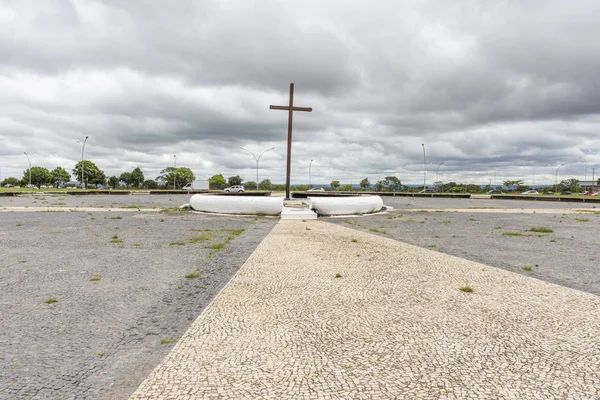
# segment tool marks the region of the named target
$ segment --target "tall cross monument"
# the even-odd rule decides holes
[[[300,111],[311,112],[313,108],[305,107],[297,107],[293,105],[294,87],[294,83],[290,83],[289,105],[287,106],[270,105],[270,109],[279,110],[284,110],[288,111],[288,137],[287,148],[286,183],[286,199],[290,199],[290,181],[291,159],[292,130],[293,111]]]

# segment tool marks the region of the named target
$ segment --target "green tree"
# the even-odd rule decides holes
[[[341,191],[352,191],[353,189],[351,184],[345,184],[341,186]]]
[[[59,187],[60,185],[70,181],[71,179],[71,174],[67,172],[64,168],[63,168],[59,166],[50,172],[51,176],[51,181],[53,185],[54,186]]]
[[[220,190],[225,188],[227,183],[225,179],[222,174],[216,174],[218,175],[213,175],[209,180],[209,189],[214,190]]]
[[[23,185],[27,185],[29,182],[39,188],[42,185],[50,184],[52,179],[50,172],[45,168],[36,166],[31,168],[31,177],[30,174],[30,170],[28,169],[24,171],[24,175],[21,181]]]
[[[16,178],[12,177],[11,177],[4,179],[0,184],[2,186],[4,186],[8,184],[12,186],[19,186],[21,182]]]
[[[186,184],[193,181],[196,178],[190,168],[184,167],[175,168],[173,167],[169,167],[162,170],[156,180],[165,184],[167,188],[171,188],[175,185],[176,188],[180,189]]]
[[[109,184],[112,189],[117,189],[120,185],[120,179],[116,176],[111,176],[109,179]]]
[[[384,188],[390,191],[400,191],[402,190],[402,186],[401,182],[397,177],[393,176],[388,176],[387,178],[386,176],[382,182],[382,186],[383,184]]]
[[[330,189],[334,191],[338,190],[340,186],[340,182],[336,180],[332,180],[330,184]]]
[[[383,191],[384,187],[384,181],[377,181],[375,184],[375,190],[379,192]]]
[[[156,181],[152,180],[146,180],[142,183],[142,187],[146,189],[157,189],[158,187],[158,185]]]
[[[362,190],[366,190],[370,188],[371,185],[368,178],[364,178],[360,183],[360,187]]]
[[[119,177],[120,181],[124,182],[126,186],[126,188],[129,188],[131,184],[132,180],[132,174],[129,172],[122,172]]]
[[[512,180],[506,180],[508,181],[504,181],[503,184],[508,190],[517,190],[515,189],[519,186],[522,186],[524,182],[523,180],[516,180],[510,181]]]
[[[131,173],[131,179],[130,184],[134,187],[140,187],[144,181],[144,175],[140,168],[136,167]]]
[[[578,180],[574,178],[569,178],[571,179],[566,179],[561,181],[558,186],[558,191],[563,191],[568,190],[574,193],[578,191],[578,186],[579,180]]]
[[[262,190],[266,190],[268,191],[273,190],[274,185],[273,185],[269,179],[263,179],[259,184],[259,189]]]
[[[239,175],[235,175],[237,176],[232,176],[228,178],[228,182],[229,186],[240,185],[241,185],[243,180],[242,179]]]
[[[243,184],[246,190],[255,190],[257,189],[257,185],[255,181],[245,181],[247,182],[243,182]]]
[[[81,181],[82,175],[82,162],[78,161],[72,173],[76,178],[78,182],[82,183],[82,186],[87,187],[88,184],[93,184],[95,185],[105,183],[106,177],[103,171],[98,168],[92,161],[88,160],[84,160],[83,168],[84,176],[84,182]]]

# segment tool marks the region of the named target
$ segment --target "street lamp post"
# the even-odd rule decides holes
[[[27,153],[25,151],[24,153],[26,156],[28,161],[29,169],[29,185],[31,185],[31,164],[30,159]]]
[[[557,177],[559,169],[563,166],[564,166],[564,163],[562,164],[556,169],[555,178],[555,192],[557,192]]]
[[[84,173],[84,151],[85,145],[89,137],[90,136],[86,136],[84,141],[82,142],[78,141],[80,140],[75,140],[79,143],[82,143],[81,162],[81,181],[82,189],[85,188]]]
[[[176,190],[176,169],[177,171],[176,162],[176,155],[173,156],[174,160],[174,168],[173,172],[174,182],[174,190]]]
[[[441,162],[438,166],[436,170],[436,182],[439,182],[439,170],[442,164],[443,166],[444,162]]]
[[[587,179],[587,163],[585,157],[585,156],[581,157],[578,157],[578,158],[583,160],[584,162],[584,181],[588,180]]]
[[[424,181],[423,190],[427,189],[426,188],[426,176],[427,172],[426,161],[426,152],[424,144],[422,144],[423,151],[424,165]]]
[[[311,159],[309,163],[309,174],[308,189],[311,189],[311,168],[312,162],[315,160]]]
[[[259,177],[258,173],[259,169],[259,161],[262,155],[266,152],[275,149],[275,147],[270,148],[265,150],[257,157],[254,153],[249,150],[245,148],[240,146],[239,148],[244,150],[248,152],[255,158],[256,162],[256,189],[258,192],[259,188],[259,180],[258,182]]]

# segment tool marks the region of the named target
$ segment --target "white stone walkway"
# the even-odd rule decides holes
[[[600,298],[524,276],[321,221],[280,221],[235,276],[198,318],[170,353],[140,386],[130,399],[564,399],[600,399]],[[466,294],[458,289],[468,282],[475,292]]]

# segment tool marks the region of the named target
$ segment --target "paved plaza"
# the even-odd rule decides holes
[[[133,395],[131,399],[431,399],[592,399],[600,397],[600,300],[597,296],[396,241],[321,221],[288,221],[279,222],[237,273],[192,325],[166,358],[158,365]],[[460,291],[469,286],[473,292]]]
[[[484,199],[383,198],[395,210],[379,215],[289,221],[276,218],[202,215],[176,210],[189,196],[73,196],[42,194],[0,199],[0,359],[0,399],[313,399],[600,399],[600,275],[595,231],[600,215],[594,204],[563,204],[528,201],[518,202]]]

